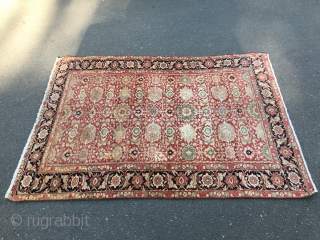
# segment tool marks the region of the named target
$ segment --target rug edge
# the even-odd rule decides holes
[[[30,141],[33,135],[37,124],[40,118],[41,111],[43,107],[43,105],[46,100],[47,94],[46,94],[49,89],[51,85],[51,80],[54,73],[56,69],[56,65],[63,57],[57,57],[52,70],[49,77],[49,81],[48,81],[44,96],[38,111],[36,119],[34,124],[29,135],[24,148],[21,155],[17,166],[15,170],[9,187],[5,195],[5,198],[14,201],[12,198],[12,189],[14,185],[20,168],[24,159],[24,156],[26,152]]]
[[[175,56],[171,55],[106,55],[96,56],[92,55],[88,56],[84,55],[75,56],[71,55],[67,55],[62,57],[59,58],[62,59],[84,58],[88,59],[93,58],[127,58],[143,58],[147,57],[154,58],[171,58],[173,57],[178,59],[189,58],[212,58],[217,57],[232,56],[251,55],[255,54],[268,56],[268,53],[264,52],[246,52],[242,53],[230,53],[224,54],[204,55],[184,55],[186,56],[180,55]]]
[[[287,116],[290,126],[294,135],[296,141],[304,163],[304,165],[307,171],[309,178],[314,190],[310,194],[309,192],[308,196],[314,195],[313,194],[318,192],[317,188],[313,181],[312,177],[308,168],[307,163],[303,154],[301,146],[297,136],[291,120],[289,115],[281,92],[272,64],[270,60],[270,58],[269,54],[266,54],[270,65],[271,70],[275,80],[276,85],[279,90],[279,94],[281,98],[285,112]]]
[[[292,199],[305,199],[311,197],[312,194],[308,194],[310,193],[296,195],[286,196],[285,197],[277,195],[278,196],[269,196],[265,195],[263,196],[259,195],[259,196],[251,194],[250,191],[243,194],[241,196],[237,195],[222,195],[224,194],[219,195],[217,194],[209,196],[193,196],[187,195],[189,196],[183,196],[181,192],[179,196],[171,196],[167,197],[167,196],[152,195],[151,196],[152,192],[150,192],[146,195],[136,196],[133,197],[129,195],[127,196],[122,195],[120,196],[111,196],[116,193],[111,191],[104,196],[99,196],[100,192],[93,192],[83,193],[80,197],[74,198],[79,195],[77,192],[75,196],[70,196],[70,193],[62,193],[68,197],[54,197],[58,195],[56,194],[52,195],[46,194],[40,198],[31,198],[25,197],[27,198],[21,197],[9,199],[12,201],[17,202],[32,202],[55,201],[86,201],[95,200],[93,201],[102,200],[130,199],[137,199],[135,200],[146,199],[153,199],[174,200],[178,201],[181,200],[204,199],[216,200],[227,199],[279,199],[283,200]],[[171,194],[166,192],[165,194]],[[207,194],[211,194],[208,191]]]

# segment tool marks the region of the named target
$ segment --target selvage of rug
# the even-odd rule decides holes
[[[57,59],[53,69],[44,99],[39,111],[37,120],[31,133],[6,197],[14,201],[60,200],[75,199],[156,198],[300,198],[309,196],[317,191],[311,179],[298,142],[293,130],[276,81],[268,55],[263,53],[251,53],[215,56],[194,57],[107,56],[95,57],[66,57]]]

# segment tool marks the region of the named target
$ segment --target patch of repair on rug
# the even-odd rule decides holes
[[[312,181],[291,124],[278,87],[268,55],[263,53],[244,54],[198,57],[152,57],[146,56],[66,57],[57,59],[51,75],[49,84],[34,127],[24,150],[13,180],[6,197],[14,201],[60,200],[75,199],[156,198],[300,198],[309,196],[317,191]]]

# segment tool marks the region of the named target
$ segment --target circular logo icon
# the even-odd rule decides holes
[[[11,218],[11,222],[13,226],[17,226],[21,225],[22,221],[22,217],[18,214],[14,214]]]

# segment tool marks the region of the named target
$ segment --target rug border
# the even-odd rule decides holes
[[[56,70],[56,65],[63,57],[57,57],[53,66],[53,68],[50,74],[48,83],[44,94],[43,99],[39,108],[37,115],[36,120],[32,128],[27,140],[24,148],[21,155],[17,166],[14,173],[9,187],[5,195],[5,198],[12,200],[10,196],[10,194],[12,191],[12,187],[14,186],[19,170],[20,169],[24,159],[24,154],[25,156],[27,149],[28,151],[29,143],[34,133],[36,127],[38,123],[41,116],[41,111],[45,102],[47,97],[47,93],[51,86],[52,82],[52,77],[54,73]]]
[[[225,195],[223,191],[215,192],[215,194],[208,196],[199,196],[195,197],[191,196],[182,196],[183,192],[179,192],[179,196],[172,196],[168,198],[166,196],[152,195],[153,191],[148,192],[147,196],[142,195],[133,197],[142,199],[150,198],[163,199],[190,199],[195,198],[199,199],[230,198],[280,198],[284,199],[295,198],[305,198],[312,195],[318,191],[313,181],[302,152],[301,147],[295,132],[282,96],[269,56],[269,54],[262,52],[253,52],[249,53],[236,53],[215,55],[199,56],[149,56],[151,55],[132,56],[121,55],[115,56],[71,56],[57,57],[49,78],[49,81],[45,92],[44,97],[39,109],[35,123],[32,129],[22,153],[17,167],[15,171],[9,188],[5,196],[8,199],[12,201],[31,201],[54,200],[68,200],[68,198],[63,198],[55,197],[56,194],[52,194],[52,196],[48,198],[48,194],[42,194],[44,198],[35,200],[29,199],[13,199],[11,195],[17,177],[22,164],[31,139],[33,135],[41,114],[42,109],[47,97],[47,93],[53,82],[53,78],[52,77],[56,70],[57,64],[65,59],[68,60],[75,58],[84,58],[88,59],[97,57],[104,58],[116,58],[125,59],[136,58],[140,59],[147,58],[171,59],[169,58],[182,59],[190,59],[188,60],[203,58],[226,57],[233,57],[237,56],[261,54],[267,57],[275,82],[277,88],[286,114],[291,128],[302,157],[308,176],[313,188],[313,191],[306,194],[302,194],[298,196],[292,196],[296,192],[290,192],[291,196],[286,195],[285,197],[281,196],[270,196],[262,195],[258,196],[251,193],[251,190],[246,191],[242,196],[236,196],[231,194]],[[111,195],[117,195],[117,190],[112,192],[79,193],[68,194],[70,200],[95,200],[108,199],[133,198],[128,195],[116,196]],[[83,196],[79,198],[75,198],[71,197],[73,194]],[[273,190],[268,192],[272,194]],[[217,193],[223,194],[221,196]],[[106,195],[103,197],[100,195]]]
[[[318,191],[311,176],[310,172],[308,168],[307,163],[306,161],[299,141],[294,128],[288,112],[279,86],[275,73],[270,59],[269,54],[267,54],[268,61],[270,65],[271,70],[274,77],[277,88],[278,88],[280,97],[281,97],[282,103],[283,106],[289,122],[291,128],[295,138],[297,144],[300,152],[301,154],[301,158],[303,159],[304,165],[306,169],[309,176],[310,182],[312,183],[314,190],[313,192],[308,195],[310,196],[314,194],[314,193],[318,192]]]

